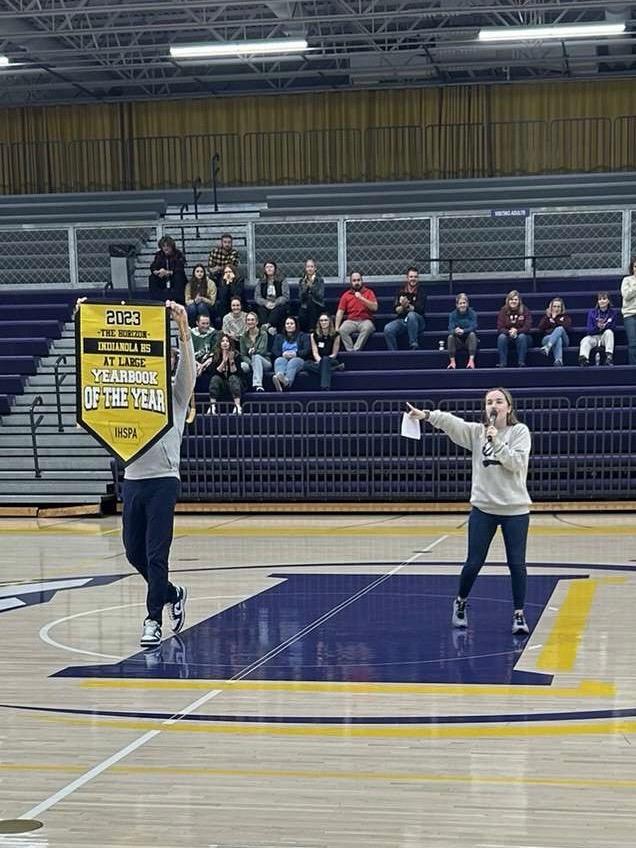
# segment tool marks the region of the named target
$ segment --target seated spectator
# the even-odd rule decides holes
[[[203,314],[211,318],[217,296],[217,287],[215,282],[207,276],[205,265],[200,263],[194,266],[192,276],[185,289],[185,302],[190,326],[194,326],[198,316]]]
[[[208,366],[217,343],[217,332],[211,325],[209,316],[202,313],[197,318],[197,322],[195,327],[191,329],[191,335],[195,354],[196,370],[197,378]]]
[[[233,239],[230,233],[226,233],[221,236],[220,243],[210,251],[208,262],[208,274],[213,277],[218,274],[229,264],[236,269],[239,264],[239,256],[238,252],[233,246]]]
[[[252,373],[252,387],[259,392],[264,391],[263,384],[263,373],[273,370],[268,353],[269,336],[266,330],[258,325],[257,315],[253,312],[248,312],[246,316],[246,331],[240,337],[240,350],[241,356],[250,362]]]
[[[324,290],[324,279],[317,275],[317,267],[314,259],[308,258],[305,263],[304,275],[299,279],[299,297],[300,303],[298,317],[301,329],[305,332],[310,332],[315,328],[319,315],[325,309]]]
[[[519,367],[524,367],[526,363],[526,356],[529,344],[529,334],[532,324],[532,317],[530,312],[524,305],[518,291],[512,289],[506,297],[505,303],[499,312],[497,318],[497,329],[499,333],[497,341],[497,346],[499,359],[497,363],[498,367],[506,367],[509,347],[511,343],[515,346],[517,354]]]
[[[242,305],[241,300],[237,297],[232,297],[230,304],[230,311],[223,317],[222,328],[222,332],[230,336],[234,342],[238,342],[241,335],[245,332],[246,326],[246,313],[242,309]]]
[[[209,368],[211,375],[209,388],[210,396],[210,405],[207,413],[214,415],[217,411],[217,401],[224,396],[231,397],[234,403],[233,413],[238,414],[242,413],[241,401],[243,388],[242,383],[240,361],[233,339],[228,334],[222,334],[218,345],[215,349]]]
[[[571,325],[571,317],[566,313],[564,300],[558,297],[552,299],[540,321],[538,327],[538,332],[544,334],[541,343],[541,349],[547,358],[553,350],[554,366],[562,366],[564,349],[570,344],[567,332]]]
[[[244,287],[244,279],[239,275],[239,270],[235,265],[228,264],[217,274],[215,278],[217,286],[217,299],[215,311],[215,317],[219,327],[223,318],[230,310],[230,305],[232,298],[238,298],[241,302],[243,311],[246,311],[246,301]]]
[[[456,298],[456,308],[449,315],[448,329],[449,333],[447,340],[449,362],[448,369],[456,369],[456,354],[458,348],[467,350],[468,355],[467,368],[471,369],[475,368],[475,358],[478,342],[476,333],[477,325],[477,316],[475,312],[469,305],[469,299],[467,293],[459,293]]]
[[[149,290],[155,299],[165,300],[167,291],[169,290],[171,299],[183,305],[186,282],[185,258],[181,252],[177,249],[175,241],[170,236],[165,236],[158,241],[158,250],[150,267],[149,284]]]
[[[636,365],[636,258],[632,258],[628,268],[629,274],[622,279],[621,286],[621,291],[622,305],[621,310],[623,318],[623,323],[627,340],[627,356],[629,365]]]
[[[305,360],[309,353],[309,339],[307,335],[299,330],[297,319],[291,316],[285,319],[284,332],[275,336],[271,354],[274,358],[274,375],[272,379],[275,389],[280,392],[292,386],[297,375],[305,364]]]
[[[361,350],[375,330],[375,326],[371,318],[378,308],[377,298],[372,290],[364,285],[361,273],[353,271],[350,275],[350,288],[342,294],[339,301],[335,321],[335,330],[339,332],[343,344],[347,351],[356,350]],[[355,345],[352,338],[353,332],[358,334]]]
[[[394,310],[398,317],[386,325],[384,332],[388,350],[397,350],[399,338],[408,337],[409,349],[418,349],[422,340],[422,334],[425,328],[425,319],[426,297],[424,288],[419,281],[419,272],[416,267],[412,266],[407,269],[405,282],[397,293],[394,304]]]
[[[589,366],[590,352],[595,348],[603,349],[605,353],[605,363],[609,366],[613,365],[614,339],[614,328],[617,322],[618,314],[617,310],[612,307],[609,292],[602,291],[597,293],[596,306],[588,311],[586,330],[587,334],[581,341],[579,351],[579,366]]]
[[[257,306],[257,312],[260,323],[271,336],[279,332],[288,313],[290,297],[289,283],[280,277],[276,263],[272,260],[267,260],[263,266],[263,275],[255,285],[254,299]]]
[[[334,322],[327,313],[321,313],[318,318],[315,328],[310,337],[311,349],[311,358],[306,362],[304,367],[307,372],[320,374],[320,389],[327,391],[331,389],[332,370],[343,367],[337,358],[340,347],[340,335],[335,329]]]

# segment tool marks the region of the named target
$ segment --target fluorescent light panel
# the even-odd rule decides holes
[[[578,38],[619,35],[625,32],[625,23],[585,23],[581,24],[572,24],[548,26],[533,26],[525,27],[513,26],[507,27],[485,28],[479,31],[478,40],[487,42],[555,39],[564,40],[574,38]]]
[[[170,54],[172,58],[178,59],[201,58],[228,56],[301,52],[306,50],[308,46],[307,41],[303,39],[265,39],[255,41],[221,42],[170,47]]]

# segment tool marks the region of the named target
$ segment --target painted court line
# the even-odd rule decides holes
[[[54,640],[49,634],[51,629],[58,625],[74,619],[95,615],[104,612],[131,607],[145,606],[145,602],[139,602],[101,608],[82,612],[60,618],[43,626],[39,632],[40,639],[53,647],[74,653],[119,661],[123,661],[125,657],[110,655],[78,648]],[[197,601],[207,600],[230,599],[244,598],[242,595],[225,595],[221,596],[207,596],[196,598]]]
[[[91,769],[19,817],[21,819],[34,819],[49,809],[93,779],[161,733],[161,728],[149,731]],[[171,726],[194,711],[200,706],[223,691],[217,689],[207,693],[170,718],[162,722],[162,726]]]
[[[99,775],[160,734],[162,727],[172,727],[203,704],[222,693],[223,689],[213,689],[162,723],[159,728],[150,730],[55,793],[20,816],[19,819],[33,819],[51,808]],[[407,560],[403,562],[331,610],[268,653],[263,657],[240,672],[232,680],[239,680],[283,651],[289,646],[349,605],[365,595],[416,560],[420,554],[416,553]],[[438,544],[443,538],[432,544]]]
[[[272,649],[265,655],[251,664],[230,679],[240,681],[294,644],[308,634],[336,615],[344,609],[363,597],[417,559],[421,552],[417,552],[407,559],[357,592],[324,614],[313,622],[303,628],[297,633],[279,645]],[[443,536],[432,544],[438,544],[448,536]]]

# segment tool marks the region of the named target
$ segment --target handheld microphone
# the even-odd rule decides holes
[[[498,415],[497,411],[493,408],[489,414],[489,417],[491,426],[495,426],[495,423],[497,419]],[[493,437],[489,436],[487,438],[488,442],[492,442],[492,438]]]

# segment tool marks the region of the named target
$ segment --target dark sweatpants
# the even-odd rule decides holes
[[[124,480],[122,488],[123,512],[122,532],[126,556],[131,564],[144,578],[148,584],[147,599],[147,616],[161,625],[163,606],[178,599],[178,593],[168,578],[170,549],[173,536],[174,511],[181,481],[174,477],[162,477],[137,480]]]

